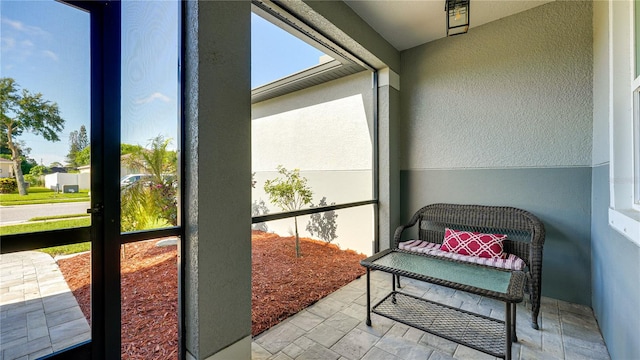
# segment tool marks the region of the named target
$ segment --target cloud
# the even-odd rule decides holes
[[[23,62],[28,60],[38,50],[40,42],[50,42],[51,38],[51,34],[39,27],[28,25],[18,20],[14,20],[6,17],[0,17],[1,49],[7,61]]]
[[[5,17],[2,17],[0,20],[2,24],[5,24],[10,27],[17,31],[29,34],[38,35],[43,35],[48,33],[40,28],[36,26],[27,25],[22,22],[17,20],[13,20]]]
[[[6,50],[13,49],[16,45],[16,41],[14,38],[8,37],[0,37],[0,41],[2,48],[2,50]]]
[[[154,92],[154,93],[145,98],[137,99],[133,102],[136,104],[145,104],[150,103],[156,100],[159,100],[165,102],[170,102],[171,98],[159,92]]]
[[[42,52],[44,56],[54,61],[58,61],[59,58],[57,54],[52,51],[48,50],[43,50]]]

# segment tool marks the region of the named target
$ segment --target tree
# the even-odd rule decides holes
[[[43,165],[35,165],[30,169],[29,173],[24,175],[31,185],[41,186],[43,182],[42,180],[44,175],[51,173],[51,169]]]
[[[79,164],[78,158],[83,150],[89,146],[89,143],[85,126],[82,124],[79,131],[72,131],[69,135],[69,152],[67,156],[67,160],[69,164],[73,167],[81,166],[87,164]]]
[[[311,190],[307,185],[307,179],[300,176],[299,169],[289,171],[281,165],[277,167],[279,175],[280,173],[284,178],[277,177],[276,179],[266,181],[264,185],[264,190],[269,196],[271,202],[279,207],[284,211],[293,211],[301,209],[305,205],[310,204],[313,194]],[[295,231],[295,243],[296,257],[300,257],[300,246],[297,221],[297,217],[294,217]]]
[[[87,132],[85,125],[81,125],[78,136],[77,143],[78,146],[81,151],[83,149],[90,145]]]
[[[44,99],[41,93],[32,94],[26,88],[19,92],[19,85],[11,78],[0,78],[0,131],[3,135],[0,140],[5,141],[7,146],[11,151],[11,157],[20,195],[28,195],[21,166],[22,159],[19,145],[15,140],[25,131],[38,135],[49,141],[60,141],[59,134],[64,128],[65,120],[61,117],[57,103],[53,103]]]
[[[335,211],[331,210],[332,211],[326,211],[322,213],[315,213],[310,215],[310,220],[305,229],[313,236],[316,235],[321,239],[328,243],[329,243],[338,237],[336,233],[337,229],[336,219],[338,216]],[[319,202],[318,207],[323,207],[327,206],[326,197],[323,197],[321,201]],[[312,203],[311,208],[316,207]],[[330,204],[335,206],[335,202]]]
[[[76,165],[79,166],[90,165],[91,146],[86,146],[86,147],[77,153],[75,159]]]

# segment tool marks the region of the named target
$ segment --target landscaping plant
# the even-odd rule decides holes
[[[0,193],[5,194],[9,194],[14,193],[17,189],[17,183],[15,179],[13,178],[0,178]]]
[[[279,174],[283,176],[282,178],[278,177],[272,180],[267,180],[264,185],[264,190],[269,196],[271,202],[279,207],[284,211],[293,211],[301,209],[304,206],[311,203],[313,193],[308,185],[306,177],[301,177],[299,169],[289,171],[280,164],[277,168]],[[297,221],[297,217],[294,216],[295,234],[295,242],[296,258],[301,256]]]
[[[171,140],[160,135],[151,140],[149,149],[138,148],[131,152],[127,160],[127,166],[141,169],[150,176],[121,188],[121,231],[131,231],[158,228],[177,225],[177,155],[175,151],[168,150]]]

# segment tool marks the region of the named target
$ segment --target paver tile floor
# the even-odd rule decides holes
[[[308,359],[335,360],[486,359],[495,359],[489,355],[374,314],[371,327],[365,326],[366,310],[366,278],[362,277],[256,337],[252,344],[252,360],[268,360]],[[34,359],[90,339],[90,328],[55,262],[49,255],[39,252],[21,252],[0,255],[0,360]],[[610,359],[591,308],[543,297],[539,331],[530,327],[530,304],[526,301],[517,306],[517,326],[518,342],[514,344],[512,355],[515,360],[536,359]],[[401,291],[499,319],[504,318],[504,303],[442,287],[404,278]],[[383,298],[391,288],[391,275],[378,271],[371,271],[372,305]]]
[[[366,278],[363,276],[304,310],[254,338],[252,345],[252,360],[302,360],[307,359],[338,360],[382,360],[497,359],[484,353],[377,315],[372,313],[372,327],[366,326]],[[610,359],[609,355],[591,308],[585,306],[542,297],[540,330],[533,330],[530,325],[530,303],[526,301],[517,305],[517,328],[518,342],[513,345],[512,358],[516,360],[535,359]],[[504,319],[504,303],[435,285],[403,278],[401,291],[495,318]],[[371,271],[372,305],[382,299],[391,289],[391,276],[385,272]]]
[[[0,255],[0,360],[33,359],[55,352],[90,339],[90,328],[54,259],[48,254],[35,251],[26,251]]]

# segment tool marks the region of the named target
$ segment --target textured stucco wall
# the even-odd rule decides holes
[[[373,104],[372,73],[366,71],[252,105],[252,169],[256,185],[252,192],[252,202],[264,201],[270,213],[282,212],[280,208],[270,203],[268,195],[264,191],[264,181],[281,176],[275,170],[279,164],[290,170],[295,168],[300,169],[300,174],[308,180],[307,184],[313,192],[312,204],[317,205],[324,196],[328,204],[334,203],[338,204],[373,199]],[[368,255],[372,255],[373,227],[371,207],[360,207],[355,209],[338,211],[336,244],[345,249],[351,249]],[[268,222],[268,230],[286,236],[293,234],[293,219]],[[310,218],[298,217],[298,230],[302,236],[314,237],[304,230]]]
[[[250,341],[246,341],[251,331],[251,199],[249,180],[251,176],[250,27],[251,4],[247,1],[191,1],[186,3],[185,20],[186,73],[185,114],[186,121],[185,164],[185,249],[183,253],[185,264],[185,344],[189,358],[204,359],[234,344],[234,352],[250,354]]]
[[[640,356],[640,343],[636,340],[640,324],[640,314],[637,310],[640,303],[640,288],[637,274],[640,274],[640,248],[609,225],[608,213],[610,204],[610,140],[609,136],[610,98],[609,17],[609,1],[594,1],[593,31],[594,37],[594,79],[593,142],[592,201],[591,250],[592,264],[592,306],[606,344],[612,359],[632,359]]]
[[[601,165],[593,168],[592,223],[592,283],[593,291],[592,306],[606,344],[612,359],[637,359],[640,355],[640,344],[637,340],[640,323],[640,313],[637,308],[640,303],[640,286],[638,286],[638,274],[640,274],[640,248],[608,225],[609,193],[609,165]]]
[[[592,45],[591,2],[559,2],[550,3],[473,29],[463,36],[438,40],[403,52],[401,60],[402,76],[402,93],[401,106],[403,123],[400,132],[404,137],[401,168],[406,169],[525,167],[554,166],[578,166],[591,165],[592,134]]]
[[[402,74],[400,139],[401,179],[401,213],[404,221],[421,206],[434,202],[466,203],[515,206],[531,211],[541,219],[547,228],[543,265],[543,295],[589,305],[591,301],[591,178],[593,131],[593,42],[591,2],[557,1],[469,30],[469,34],[438,40],[401,53]]]
[[[324,170],[328,171],[372,169],[373,123],[373,94],[371,72],[366,71],[252,105],[252,169],[259,172],[275,170],[279,164],[289,169],[296,168],[303,170]]]
[[[399,90],[390,85],[379,86],[378,108],[379,120],[378,130],[379,148],[378,157],[379,175],[378,179],[379,195],[378,214],[379,221],[378,234],[379,246],[378,250],[383,250],[391,247],[394,231],[404,220],[400,217],[401,206],[400,193],[400,180],[398,130],[400,115],[399,105],[401,94]]]
[[[572,167],[566,168],[465,169],[414,170],[401,172],[402,206],[402,219],[406,222],[416,210],[427,204],[436,203],[480,204],[485,205],[512,206],[529,211],[538,217],[545,224],[546,236],[543,256],[542,295],[566,301],[590,305],[591,299],[591,264],[590,217],[591,167]]]
[[[609,64],[608,2],[604,1],[594,1],[593,4],[593,136],[592,165],[597,165],[609,163]]]

